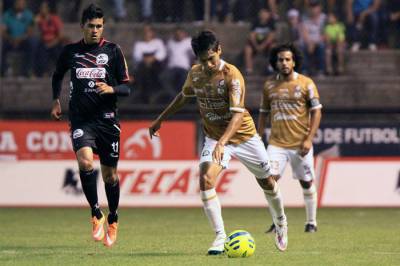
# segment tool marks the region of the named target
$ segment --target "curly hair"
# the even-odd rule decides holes
[[[291,52],[293,56],[293,60],[295,63],[294,69],[297,73],[301,68],[301,66],[303,58],[302,54],[298,48],[293,44],[291,43],[285,43],[287,44],[282,44],[272,48],[270,54],[269,61],[271,66],[272,66],[275,71],[278,71],[277,66],[278,54],[281,52],[285,51],[289,51]]]

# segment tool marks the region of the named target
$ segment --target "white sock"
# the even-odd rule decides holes
[[[283,201],[278,184],[275,181],[275,185],[273,189],[274,190],[264,190],[264,193],[269,205],[269,206],[273,220],[276,225],[286,225],[287,221],[286,216],[284,212]]]
[[[303,193],[305,205],[306,215],[306,223],[310,224],[317,225],[316,217],[317,213],[317,193],[316,188],[314,184],[313,183],[309,189],[303,189]]]
[[[224,224],[222,216],[221,207],[215,188],[214,188],[204,191],[200,191],[200,195],[203,202],[203,207],[211,226],[217,235],[221,234],[225,235]]]

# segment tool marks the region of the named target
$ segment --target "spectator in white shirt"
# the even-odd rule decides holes
[[[153,29],[150,25],[146,24],[143,29],[144,36],[143,41],[138,41],[134,44],[133,51],[133,58],[135,69],[135,84],[137,88],[139,100],[142,103],[155,103],[154,95],[163,90],[162,84],[160,78],[160,76],[163,70],[164,62],[166,58],[166,49],[162,40],[156,37]]]
[[[191,46],[191,39],[186,32],[182,27],[178,26],[174,31],[173,35],[167,42],[167,53],[168,57],[167,64],[167,68],[163,75],[163,79],[165,82],[165,95],[171,100],[177,93],[182,87],[185,81],[188,72],[193,62],[195,56],[194,55]]]

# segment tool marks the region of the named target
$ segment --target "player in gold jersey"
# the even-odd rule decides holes
[[[267,151],[271,161],[271,165],[282,175],[288,161],[290,162],[293,172],[293,177],[299,181],[303,189],[307,221],[305,227],[305,232],[317,232],[317,226],[316,216],[317,208],[317,192],[313,181],[315,177],[314,169],[312,140],[318,129],[321,118],[321,111],[322,105],[320,104],[318,91],[313,81],[309,78],[295,71],[300,68],[301,62],[301,56],[296,47],[290,44],[286,44],[275,47],[271,50],[270,59],[270,65],[279,73],[265,81],[261,103],[258,127],[258,133],[263,137],[267,113],[270,117],[271,129]],[[272,225],[269,231],[275,230],[275,225]]]
[[[236,67],[220,59],[221,47],[214,33],[205,29],[192,39],[192,48],[200,64],[192,66],[182,90],[170,104],[150,126],[149,131],[151,137],[158,136],[162,121],[182,108],[192,96],[196,98],[200,113],[204,132],[206,136],[200,160],[200,193],[205,213],[216,235],[215,239],[208,251],[209,256],[224,253],[224,243],[226,236],[220,203],[215,188],[216,179],[223,169],[227,168],[232,155],[240,160],[255,176],[262,189],[270,206],[274,213],[274,222],[276,226],[275,243],[279,250],[284,251],[287,247],[287,223],[279,188],[272,174],[268,156],[261,140],[257,133],[253,120],[244,105],[245,89],[243,77]]]

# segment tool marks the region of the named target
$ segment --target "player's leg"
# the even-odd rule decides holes
[[[267,150],[267,152],[271,165],[274,174],[278,173],[278,175],[273,175],[274,177],[275,181],[278,181],[281,177],[289,159],[286,150],[282,148],[272,145],[268,145]],[[267,228],[266,233],[275,233],[275,224],[273,220],[272,223],[268,229]],[[271,205],[269,205],[270,213],[274,216],[274,212]]]
[[[291,152],[290,157],[291,164],[293,172],[293,178],[298,179],[303,190],[304,204],[305,202],[306,219],[305,232],[313,232],[317,231],[317,191],[316,187],[314,183],[315,178],[314,165],[313,152],[312,148],[306,156],[302,157],[295,151]]]
[[[109,247],[113,245],[117,239],[118,219],[118,210],[120,195],[119,179],[117,173],[117,167],[119,156],[120,126],[116,121],[108,121],[106,122],[99,122],[100,126],[98,128],[98,137],[96,141],[101,164],[102,177],[105,184],[105,190],[108,202],[109,212],[107,219],[108,224],[107,231],[103,244]]]
[[[200,194],[203,204],[203,208],[212,228],[216,235],[216,237],[208,251],[208,255],[215,255],[223,253],[224,249],[224,243],[226,236],[222,215],[221,206],[215,187],[215,183],[218,176],[227,165],[230,158],[229,149],[226,145],[222,165],[214,163],[212,159],[212,153],[216,144],[216,141],[206,137],[204,146],[201,154],[200,165],[200,174],[199,178],[200,188]]]
[[[259,185],[263,189],[266,199],[271,210],[271,214],[273,218],[276,229],[275,239],[276,247],[281,251],[286,250],[288,241],[287,232],[287,219],[284,211],[283,200],[278,184],[273,176],[278,174],[277,169],[272,169],[268,155],[260,138],[257,134],[256,136],[245,142],[234,147],[233,155],[239,159],[255,176]]]
[[[97,178],[98,172],[94,170],[93,165],[93,153],[92,148],[88,147],[81,147],[76,153],[76,157],[78,162],[80,173],[80,177],[83,191],[89,204],[91,208],[92,224],[92,236],[95,241],[101,241],[104,236],[104,230],[103,226],[105,218],[101,211],[99,207],[98,201],[97,188]]]
[[[117,167],[107,166],[102,164],[101,167],[102,172],[103,180],[105,184],[105,190],[108,202],[109,212],[107,219],[108,224],[107,231],[106,235],[104,239],[104,245],[111,247],[115,242],[117,238],[118,220],[118,214],[117,210],[119,205],[120,193],[119,179],[117,173]]]

